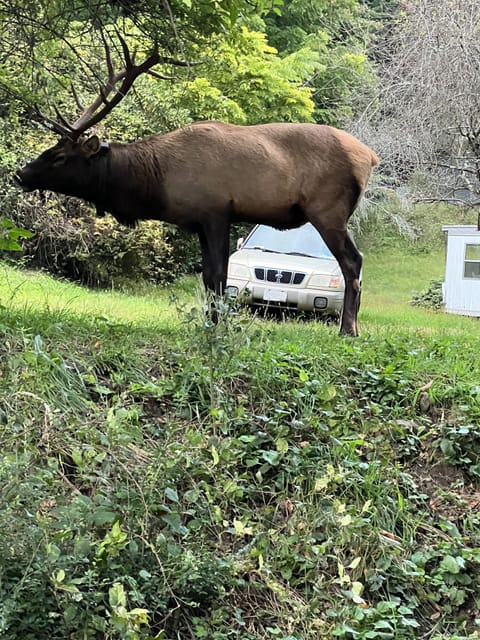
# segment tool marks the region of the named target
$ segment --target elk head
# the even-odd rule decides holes
[[[98,158],[108,152],[108,144],[100,141],[97,136],[85,137],[85,132],[98,123],[124,98],[138,76],[145,73],[150,73],[158,77],[163,77],[151,71],[151,67],[162,61],[180,64],[180,62],[161,58],[156,50],[143,62],[137,65],[124,39],[117,33],[122,48],[125,65],[118,73],[114,69],[110,48],[104,36],[102,35],[105,50],[108,73],[108,80],[100,87],[99,94],[88,108],[82,107],[72,84],[72,89],[75,100],[82,113],[72,125],[56,110],[58,120],[54,120],[45,115],[36,106],[36,118],[62,137],[58,143],[45,151],[37,158],[18,171],[14,177],[15,182],[26,191],[41,189],[51,190],[70,195],[85,194],[83,181],[88,180],[91,173],[87,168]]]
[[[29,192],[37,189],[42,190],[50,190],[62,193],[69,193],[68,185],[81,180],[83,176],[88,176],[89,172],[85,170],[95,156],[103,155],[102,151],[107,152],[109,146],[105,143],[101,143],[97,135],[89,137],[82,136],[79,140],[74,140],[64,137],[54,146],[46,150],[37,158],[15,173],[14,180],[24,191]]]

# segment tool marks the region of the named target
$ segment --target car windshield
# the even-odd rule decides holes
[[[249,236],[242,246],[242,249],[257,249],[279,253],[304,255],[319,258],[335,259],[320,235],[316,230],[311,223],[307,223],[299,228],[281,231],[265,225],[258,225]]]

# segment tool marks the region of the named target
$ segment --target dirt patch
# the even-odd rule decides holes
[[[441,461],[432,463],[429,455],[425,452],[420,455],[410,468],[410,472],[420,492],[428,497],[429,506],[432,513],[452,521],[462,520],[468,513],[480,511],[480,487],[469,479],[460,469]]]

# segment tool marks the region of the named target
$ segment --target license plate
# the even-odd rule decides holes
[[[265,289],[263,296],[264,301],[287,302],[287,292],[282,290],[274,289]]]

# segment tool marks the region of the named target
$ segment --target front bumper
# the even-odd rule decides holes
[[[336,290],[306,288],[255,282],[229,277],[227,281],[227,290],[231,297],[237,297],[242,303],[252,306],[271,307],[304,311],[312,311],[330,314],[339,314],[343,308],[344,292]]]

